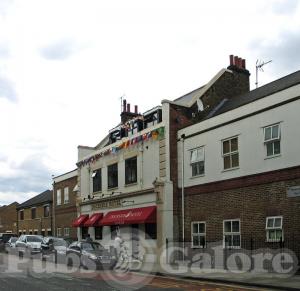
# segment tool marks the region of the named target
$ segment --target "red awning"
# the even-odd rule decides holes
[[[151,206],[149,207],[137,208],[108,212],[100,222],[99,224],[102,225],[109,225],[130,224],[152,223],[156,223],[156,206]]]
[[[76,219],[73,221],[72,226],[75,227],[79,227],[83,226],[86,221],[88,220],[89,216],[90,215],[83,214],[81,215]]]
[[[84,224],[85,227],[90,227],[97,226],[98,224],[98,223],[103,216],[103,213],[94,213]]]

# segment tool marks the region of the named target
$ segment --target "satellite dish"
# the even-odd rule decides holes
[[[203,111],[204,110],[204,106],[202,101],[199,97],[197,100],[198,111]]]

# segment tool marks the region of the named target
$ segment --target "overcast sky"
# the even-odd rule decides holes
[[[255,86],[255,60],[273,60],[258,77],[261,85],[300,69],[300,7],[297,0],[206,1],[144,0],[101,1],[97,0],[0,0],[0,205],[16,201],[21,202],[51,187],[51,175],[57,175],[74,169],[77,158],[77,145],[95,146],[120,120],[120,97],[125,93],[127,101],[133,105],[138,104],[140,113],[160,104],[162,99],[174,99],[208,82],[220,69],[228,66],[230,53],[246,58],[246,64],[251,73],[251,88]]]

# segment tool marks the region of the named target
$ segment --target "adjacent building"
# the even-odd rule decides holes
[[[17,206],[17,229],[19,235],[24,234],[35,234],[45,236],[49,236],[53,234],[52,205],[53,198],[52,200],[53,191],[47,190]]]
[[[54,195],[53,206],[53,234],[59,237],[64,237],[77,238],[77,232],[76,228],[72,227],[72,222],[76,219],[77,215],[77,210],[76,206],[77,200],[77,193],[78,189],[77,182],[77,169],[66,173],[53,178],[53,191]]]
[[[13,202],[12,204],[6,205],[0,207],[0,233],[3,233],[7,232],[12,233],[17,233],[17,213],[16,209],[19,204],[17,202]]]

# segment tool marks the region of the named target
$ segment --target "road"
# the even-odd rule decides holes
[[[23,262],[13,257],[12,261],[0,260],[0,291],[65,291],[69,290],[76,291],[96,291],[100,290],[111,291],[131,291],[135,290],[152,291],[164,290],[169,291],[173,290],[200,291],[235,291],[264,290],[271,290],[269,289],[262,289],[225,285],[208,282],[174,279],[169,277],[153,276],[148,274],[115,272],[109,271],[101,271],[91,272],[78,269],[73,272],[67,272],[66,269],[58,270],[54,264],[50,264],[49,273],[38,273],[43,268],[38,260],[24,260]],[[17,267],[16,271],[12,271],[16,265]],[[6,267],[10,263],[10,269]]]

